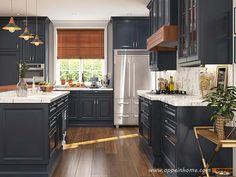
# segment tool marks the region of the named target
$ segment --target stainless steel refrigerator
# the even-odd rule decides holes
[[[151,87],[150,79],[151,81],[151,73],[149,70],[149,53],[145,50],[124,50],[118,49],[120,50],[114,50],[114,123],[118,128],[120,124],[121,125],[138,125],[138,111],[139,113],[138,106],[138,99],[137,90],[149,90]]]

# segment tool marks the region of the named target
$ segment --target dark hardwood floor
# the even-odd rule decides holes
[[[53,177],[165,177],[165,175],[156,173],[150,173],[148,170],[152,168],[148,161],[148,160],[139,145],[138,128],[122,128],[118,129],[112,128],[70,128],[68,132],[68,143],[65,147],[65,149],[63,152],[62,157],[54,173]]]

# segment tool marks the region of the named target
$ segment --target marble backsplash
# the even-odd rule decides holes
[[[211,75],[213,79],[212,80],[213,84],[212,85],[216,86],[217,65],[207,65],[204,67],[184,67],[179,68],[175,71],[166,71],[156,72],[156,79],[161,78],[159,77],[169,80],[170,76],[174,76],[175,88],[179,90],[183,90],[187,91],[187,94],[197,96],[201,96],[200,81],[200,73],[202,72],[206,72]],[[227,65],[228,67],[228,85],[233,85],[233,69],[232,65]]]

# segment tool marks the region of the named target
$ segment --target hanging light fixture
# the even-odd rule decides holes
[[[20,38],[22,38],[27,41],[28,40],[32,38],[34,38],[34,37],[30,32],[28,28],[28,11],[27,6],[28,2],[27,4],[28,1],[26,0],[26,23],[24,31],[19,37]]]
[[[36,34],[34,40],[30,43],[33,44],[36,46],[40,46],[39,45],[44,43],[39,39],[38,32],[38,13],[37,15],[38,12],[37,11],[38,1],[36,0]]]
[[[14,21],[14,19],[15,18],[11,17],[8,24],[1,29],[6,30],[7,30],[12,33],[16,31],[18,31],[22,29],[16,25]],[[11,1],[11,12],[13,15],[13,5],[12,0]]]

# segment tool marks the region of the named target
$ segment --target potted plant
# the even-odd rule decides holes
[[[19,82],[17,84],[17,96],[20,97],[25,97],[27,96],[27,92],[28,86],[26,82],[24,81],[25,75],[28,69],[28,67],[24,61],[19,61],[21,62],[17,63],[17,67],[19,74]]]
[[[224,87],[219,87],[211,89],[211,92],[207,94],[204,98],[204,102],[208,102],[208,106],[212,107],[212,105],[215,109],[215,110],[211,118],[214,122],[215,132],[216,130],[219,139],[223,139],[227,138],[232,134],[235,129],[235,125],[231,130],[228,135],[227,133],[225,137],[225,131],[224,126],[230,122],[232,122],[234,117],[234,113],[232,112],[236,111],[236,87],[232,86],[228,86],[230,87],[222,88]]]
[[[61,85],[65,85],[66,81],[66,78],[63,74],[60,79],[61,83]]]
[[[67,80],[69,85],[72,85],[73,83],[73,76],[70,72],[67,76]]]

